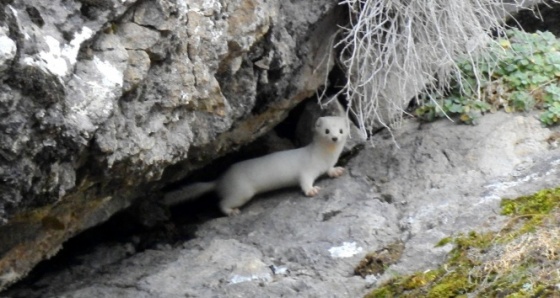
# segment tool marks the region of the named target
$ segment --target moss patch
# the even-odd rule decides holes
[[[534,194],[529,196],[525,196],[515,199],[503,199],[501,203],[502,210],[502,214],[507,215],[528,215],[547,214],[560,203],[560,193],[559,189],[554,189],[550,190],[543,190]]]
[[[447,262],[436,269],[404,276],[397,276],[370,292],[366,297],[467,297],[467,294],[483,297],[549,297],[560,291],[560,272],[557,268],[560,261],[560,188],[537,192],[533,195],[512,199],[503,199],[502,204],[502,214],[513,217],[500,232],[478,233],[472,232],[451,238],[444,238],[436,246],[451,243],[455,246],[450,253]]]

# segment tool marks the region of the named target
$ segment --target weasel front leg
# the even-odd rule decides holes
[[[333,178],[340,177],[344,172],[344,168],[342,167],[333,167],[329,169],[327,173],[329,177]]]
[[[319,193],[320,187],[316,186],[313,186],[313,181],[314,183],[315,178],[308,176],[307,177],[305,174],[300,177],[300,184],[301,188],[305,195],[311,197],[316,195]]]
[[[222,212],[228,216],[234,216],[240,214],[240,209],[238,208],[233,208],[221,207]]]

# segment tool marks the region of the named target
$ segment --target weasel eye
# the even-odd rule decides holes
[[[340,134],[343,134],[343,130],[341,128],[340,130]]]
[[[331,133],[330,132],[329,129],[326,129],[325,132],[327,134]]]

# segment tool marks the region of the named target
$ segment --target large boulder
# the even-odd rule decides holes
[[[332,55],[329,40],[337,29],[342,7],[332,0],[297,1],[233,0],[209,1],[63,0],[11,0],[0,6],[0,225],[0,289],[22,277],[38,262],[55,254],[65,240],[85,229],[102,222],[137,198],[183,177],[190,171],[258,137],[282,120],[291,108],[312,94],[322,85],[332,63],[327,61]]]

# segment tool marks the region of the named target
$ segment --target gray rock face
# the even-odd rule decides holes
[[[451,245],[436,248],[435,244],[443,238],[461,232],[501,228],[503,220],[499,214],[500,197],[514,197],[558,185],[560,156],[557,133],[542,127],[535,117],[498,113],[482,117],[478,126],[457,125],[446,120],[424,125],[410,120],[394,134],[398,147],[388,133],[374,135],[372,143],[347,162],[348,173],[337,179],[323,179],[318,184],[323,188],[318,197],[306,198],[295,189],[259,196],[243,208],[240,216],[216,218],[199,225],[194,239],[173,244],[161,244],[154,249],[135,253],[134,242],[116,245],[107,244],[96,247],[94,253],[80,256],[80,264],[43,277],[34,282],[5,292],[12,297],[86,297],[95,296],[156,297],[359,297],[367,292],[368,287],[393,275],[432,268],[442,261]],[[365,254],[402,241],[405,247],[401,258],[381,276],[358,277],[353,274],[354,268]]]
[[[390,268],[397,272],[408,273],[417,270],[423,270],[441,261],[450,247],[434,248],[434,243],[453,233],[502,228],[499,203],[502,198],[512,198],[532,193],[544,188],[557,187],[559,174],[557,169],[560,153],[557,146],[549,142],[554,133],[547,128],[543,128],[535,115],[525,116],[498,113],[482,116],[480,125],[474,126],[456,125],[446,121],[425,125],[410,122],[394,136],[400,145],[400,149],[390,142],[374,142],[376,149],[358,157],[357,162],[368,163],[374,171],[361,171],[353,173],[359,176],[366,175],[377,182],[381,196],[393,202],[402,214],[399,224],[404,232],[402,236],[407,245],[401,262]]]
[[[314,94],[329,70],[323,60],[332,50],[328,45],[329,38],[336,30],[341,8],[336,1],[322,0],[293,2],[252,0],[193,1],[78,0],[64,1],[12,0],[0,8],[0,181],[0,289],[20,278],[39,261],[54,254],[65,240],[83,230],[106,220],[109,216],[126,207],[137,197],[183,177],[190,171],[262,135],[285,117],[288,111],[302,100]]]
[[[9,69],[11,63],[16,54],[16,46],[15,42],[6,35],[6,28],[0,26],[0,77],[2,77],[5,70]]]

